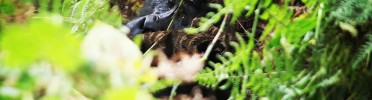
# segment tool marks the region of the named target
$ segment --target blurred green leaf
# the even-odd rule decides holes
[[[5,65],[12,66],[26,66],[32,64],[36,62],[45,60],[50,62],[54,65],[59,66],[67,70],[73,70],[81,62],[79,46],[80,46],[80,38],[74,36],[70,33],[68,28],[63,23],[63,18],[58,15],[40,15],[32,18],[28,23],[22,24],[12,24],[4,28],[3,34],[0,41],[1,45],[1,50],[3,54],[3,61]]]
[[[102,99],[103,100],[115,100],[119,99],[132,100],[149,100],[153,97],[151,95],[142,90],[137,86],[128,86],[121,88],[117,89],[113,89],[113,90],[107,92]]]
[[[0,15],[10,15],[15,13],[16,11],[15,5],[13,4],[12,0],[3,0],[1,1],[0,2]]]

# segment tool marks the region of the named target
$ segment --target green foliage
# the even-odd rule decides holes
[[[63,66],[67,69],[71,70],[81,61],[78,53],[80,40],[69,33],[68,27],[65,27],[62,22],[62,17],[57,15],[51,16],[41,16],[35,16],[28,24],[24,25],[10,25],[5,28],[4,33],[0,42],[1,44],[1,50],[3,54],[3,64],[10,66],[26,66],[31,64],[41,59],[46,59],[55,64],[59,66]],[[75,56],[74,59],[70,57]],[[24,49],[27,48],[27,50]]]
[[[52,1],[48,0],[44,0],[32,1],[25,0],[17,2],[10,1],[4,4],[1,0],[2,7],[6,7],[16,5],[24,8],[11,9],[16,10],[11,13],[1,10],[0,14],[1,18],[6,13],[5,20],[1,19],[0,42],[0,99],[79,99],[115,99],[119,98],[130,99],[151,99],[152,97],[146,89],[142,89],[141,85],[150,82],[155,83],[156,76],[150,73],[150,68],[143,67],[142,58],[135,62],[125,63],[127,65],[110,65],[103,61],[90,62],[82,57],[81,50],[84,34],[89,30],[99,30],[93,32],[103,32],[107,31],[114,32],[118,32],[109,25],[96,25],[95,29],[89,29],[85,26],[93,26],[93,22],[101,22],[96,20],[103,19],[103,21],[117,26],[121,25],[120,16],[116,7],[110,9],[107,1],[83,0],[73,2],[77,0],[56,0]],[[41,6],[37,11],[29,16],[17,15],[20,11],[32,10],[33,6],[27,5],[34,3]],[[83,25],[84,29],[75,30],[71,31],[71,28],[75,25]],[[17,16],[26,17],[18,21],[14,21],[11,16]],[[81,22],[73,23],[73,18],[78,18]],[[125,49],[131,51],[128,49],[139,50],[135,47]],[[104,31],[100,30],[102,26],[106,26]],[[94,64],[101,64],[104,66],[98,66]],[[130,43],[128,38],[125,43]],[[93,45],[97,41],[91,41]],[[136,55],[141,57],[143,55]]]
[[[218,56],[221,62],[209,62],[212,68],[204,68],[195,79],[199,84],[214,90],[219,89],[223,90],[230,89],[230,99],[305,99],[370,99],[372,90],[370,86],[372,76],[371,69],[372,33],[370,29],[372,25],[372,0],[301,0],[307,8],[306,12],[293,19],[293,7],[290,3],[298,0],[224,0],[223,4],[210,4],[210,6],[216,8],[218,12],[212,12],[201,19],[200,27],[184,29],[192,34],[207,30],[210,26],[222,20],[227,23],[222,17],[231,14],[230,23],[235,23],[238,17],[253,17],[254,21],[251,30],[246,32],[247,40],[240,34],[236,34],[239,41],[230,43],[234,48],[235,52],[228,52]],[[43,99],[119,99],[152,99],[150,93],[175,85],[180,82],[172,80],[158,80],[149,67],[151,62],[151,58],[138,53],[139,58],[129,63],[121,58],[117,64],[110,64],[116,57],[101,57],[97,60],[87,61],[80,56],[82,39],[88,31],[118,33],[111,25],[120,28],[122,19],[116,6],[110,7],[107,0],[38,0],[40,7],[34,15],[27,15],[20,11],[29,11],[35,0],[22,0],[16,3],[11,0],[1,0],[0,5],[0,17],[5,18],[0,20],[0,99],[22,99],[26,98]],[[262,34],[258,34],[257,27],[263,23],[265,28]],[[134,52],[139,52],[137,47],[127,47]],[[21,16],[16,21],[10,16]],[[125,46],[131,45],[127,41],[123,41]],[[284,1],[283,4],[274,3],[279,1]],[[140,44],[138,38],[135,43]],[[97,43],[93,38],[92,43]],[[111,24],[109,25],[103,24],[102,22]]]
[[[102,99],[107,100],[113,100],[123,98],[130,100],[149,100],[151,99],[151,95],[150,95],[145,91],[139,89],[138,90],[139,86],[135,87],[127,87],[120,89],[114,89],[113,91],[109,91]]]
[[[343,97],[353,98],[360,97],[365,99],[371,96],[359,94],[357,93],[367,93],[371,90],[359,88],[366,85],[358,80],[348,81],[357,77],[364,77],[360,80],[368,80],[372,76],[364,74],[362,75],[352,74],[357,71],[347,66],[358,66],[360,62],[367,60],[368,63],[363,64],[363,69],[357,69],[364,71],[370,71],[369,63],[370,43],[368,42],[361,48],[355,60],[350,59],[351,51],[353,46],[344,34],[337,30],[338,25],[344,30],[353,33],[353,30],[359,30],[353,24],[346,26],[339,23],[328,24],[333,21],[341,21],[362,23],[369,26],[371,13],[361,13],[365,15],[350,18],[352,14],[357,15],[355,10],[361,7],[365,7],[357,11],[370,12],[366,0],[358,1],[344,1],[340,8],[336,7],[337,1],[321,1],[303,0],[308,9],[308,11],[296,18],[292,19],[292,11],[287,3],[280,5],[272,3],[271,0],[268,0],[259,2],[256,9],[250,9],[250,11],[255,11],[255,18],[253,27],[251,32],[246,33],[250,37],[247,42],[238,35],[239,39],[238,43],[230,43],[235,49],[235,53],[226,53],[222,56],[219,56],[220,62],[209,62],[213,69],[208,68],[201,71],[196,80],[202,85],[215,89],[226,89],[226,87],[232,87],[231,92],[230,99],[245,99],[249,90],[253,93],[250,97],[256,97],[274,99],[325,99],[330,98],[337,99],[343,99],[338,94],[347,94],[348,89],[351,93]],[[257,19],[258,17],[268,22],[265,27],[264,33],[260,34],[259,42],[255,42],[253,36],[256,35]],[[335,14],[336,18],[324,16],[334,9],[339,9],[330,14]],[[253,49],[256,45],[264,48],[260,49]],[[353,4],[364,4],[352,6],[346,2]],[[341,10],[348,10],[349,15]],[[222,7],[219,9],[225,9],[228,7]],[[226,81],[225,83],[221,85],[222,81]],[[372,38],[368,36],[368,41]],[[357,87],[355,84],[362,85]],[[239,2],[236,4],[245,4]],[[208,20],[217,20],[212,18]],[[350,7],[345,9],[348,5]],[[222,11],[220,10],[216,15]],[[355,36],[350,38],[356,38]]]
[[[355,70],[358,66],[360,66],[363,61],[366,60],[365,63],[366,62],[365,65],[368,65],[369,61],[370,63],[369,59],[370,54],[372,51],[372,36],[370,32],[366,37],[369,40],[365,43],[367,44],[364,44],[358,52],[358,53],[355,58],[356,58],[353,62],[352,66]],[[366,59],[368,57],[367,61]]]
[[[12,2],[11,0],[3,0],[5,1],[1,1],[0,4],[0,11],[1,15],[5,15],[14,14],[16,10],[15,6]]]
[[[121,16],[117,7],[114,7],[112,10],[108,4],[109,0],[82,0],[78,1],[74,0],[65,0],[62,6],[62,15],[66,16],[68,18],[68,22],[72,24],[72,31],[74,32],[78,32],[85,33],[90,28],[93,23],[92,19],[97,19],[115,26],[118,27],[121,25]]]
[[[372,9],[372,1],[370,0],[361,0],[357,1],[347,0],[344,0],[340,1],[341,5],[337,7],[335,7],[335,10],[331,12],[332,18],[336,18],[333,20],[339,25],[341,29],[350,33],[355,38],[358,34],[365,35],[367,41],[362,45],[357,53],[354,57],[355,58],[352,63],[352,65],[353,69],[357,69],[357,67],[364,66],[368,66],[369,58],[371,50],[371,31],[368,31],[368,29],[356,29],[361,26],[362,26],[362,28],[370,27],[372,23],[372,13],[371,15]],[[364,61],[368,62],[365,64],[360,64]]]
[[[237,19],[237,18],[241,16],[244,9],[254,9],[256,4],[259,2],[256,0],[224,0],[224,3],[225,7],[221,7],[223,6],[220,4],[210,4],[210,6],[217,9],[218,11],[217,13],[213,13],[213,12],[208,13],[206,17],[202,17],[200,20],[200,27],[196,28],[188,28],[184,29],[187,33],[192,34],[198,33],[199,32],[203,32],[207,30],[211,25],[216,23],[221,20],[221,17],[226,14],[232,13],[233,14],[232,18],[231,23],[235,22]],[[253,11],[254,10],[247,12],[247,16],[251,14]]]
[[[336,17],[338,21],[350,23],[350,24],[354,25],[364,23],[369,21],[367,20],[372,20],[372,13],[371,15],[372,9],[372,1],[370,0],[356,0],[358,1],[352,0],[342,0],[341,3],[341,4],[336,10],[331,13],[331,15]]]

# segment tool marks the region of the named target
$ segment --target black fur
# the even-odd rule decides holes
[[[167,30],[168,27],[172,19],[174,20],[170,28],[170,30],[175,30],[182,29],[188,26],[191,22],[193,18],[198,17],[204,16],[207,13],[213,10],[208,5],[208,4],[207,0],[186,0],[182,1],[185,2],[179,7],[181,0],[146,0],[142,9],[139,16],[126,24],[130,29],[131,30],[130,35],[134,35],[147,32],[160,31]]]

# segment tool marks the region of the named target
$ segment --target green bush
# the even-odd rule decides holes
[[[205,68],[196,76],[195,80],[198,84],[213,90],[231,90],[229,99],[238,100],[250,98],[255,99],[371,99],[372,87],[368,85],[372,82],[370,54],[372,50],[372,0],[300,0],[306,6],[306,11],[293,19],[294,12],[292,3],[299,0],[224,0],[222,4],[210,4],[210,6],[216,8],[218,12],[212,12],[201,19],[200,27],[184,29],[188,32],[196,34],[205,31],[211,26],[222,20],[219,31],[223,31],[225,26],[236,22],[238,18],[254,18],[251,30],[243,34],[235,34],[239,41],[230,43],[234,48],[234,52],[228,52],[218,56],[220,62],[207,62],[213,68]],[[141,54],[138,47],[116,29],[121,26],[122,18],[116,6],[111,8],[107,0],[40,0],[36,1],[32,0],[2,0],[0,4],[0,61],[0,99],[23,99],[27,98],[44,99],[129,99],[152,99],[151,93],[172,85],[176,87],[180,82],[176,80],[158,80],[156,75],[152,74],[153,68],[149,68],[153,54]],[[105,33],[116,36],[113,40],[118,39],[119,43],[113,47],[121,47],[127,50],[122,54],[129,54],[128,58],[117,58],[108,51],[95,55],[95,46],[84,50],[92,50],[92,58],[85,58],[82,48],[91,42],[96,46],[105,35],[99,35],[99,33]],[[258,26],[260,22],[265,22],[265,28],[262,34],[258,34]],[[86,42],[88,37],[98,41]],[[37,9],[37,13],[23,13]],[[232,15],[231,19],[227,20],[228,14]],[[205,57],[209,55],[210,51],[206,51]],[[207,48],[213,48],[212,44]],[[34,7],[32,4],[40,5]],[[246,40],[243,35],[248,36]],[[109,45],[107,50],[111,50]]]

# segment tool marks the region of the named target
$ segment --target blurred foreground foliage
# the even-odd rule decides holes
[[[32,0],[1,0],[0,5],[1,28],[0,33],[0,99],[80,99],[107,99],[109,100],[121,98],[132,99],[151,99],[152,97],[149,93],[141,84],[148,83],[154,83],[158,78],[151,72],[148,64],[141,62],[150,62],[142,60],[142,55],[137,46],[128,39],[125,35],[112,26],[121,27],[121,17],[117,7],[110,8],[109,1],[103,0],[52,0],[40,0],[36,1]],[[122,54],[123,50],[128,53],[119,56],[125,56],[130,57],[125,59],[117,57],[115,53]],[[117,45],[109,46],[112,42],[118,42]],[[117,50],[113,53],[104,50]],[[125,47],[118,48],[120,45]],[[108,46],[101,48],[99,46]],[[150,54],[147,58],[151,58]],[[104,24],[109,23],[110,25]]]
[[[260,99],[372,99],[372,87],[368,84],[372,83],[372,71],[370,58],[372,49],[372,0],[300,0],[306,5],[307,11],[293,19],[293,7],[289,5],[295,0],[224,0],[223,5],[211,4],[211,6],[217,8],[218,12],[210,14],[201,20],[200,27],[185,29],[189,32],[196,33],[207,30],[212,24],[218,23],[224,15],[232,13],[233,17],[230,23],[234,22],[240,17],[254,16],[254,23],[251,31],[247,31],[248,42],[240,37],[239,42],[232,42],[236,52],[228,52],[218,57],[222,62],[208,62],[213,67],[202,70],[195,80],[200,84],[214,90],[231,88],[230,99],[243,99],[247,98]],[[115,28],[121,25],[122,19],[116,6],[111,8],[107,0],[54,0],[50,3],[46,0],[2,0],[0,6],[0,99],[109,99],[152,99],[150,92],[157,91],[178,81],[158,80],[150,67],[152,55],[143,55],[135,45],[122,33]],[[262,34],[257,34],[258,21],[265,21],[267,24]],[[273,2],[275,1],[283,1],[281,5]],[[244,9],[249,11],[244,13]]]
[[[62,16],[58,15],[47,15],[43,16],[40,14],[31,18],[28,22],[21,24],[8,24],[3,31],[4,34],[2,35],[1,44],[3,64],[5,65],[18,67],[27,66],[39,60],[48,59],[52,63],[58,66],[62,66],[69,70],[73,70],[77,64],[78,65],[81,60],[80,54],[75,51],[79,51],[80,47],[81,38],[73,36],[74,35],[70,34],[69,28],[63,25],[63,20]]]

